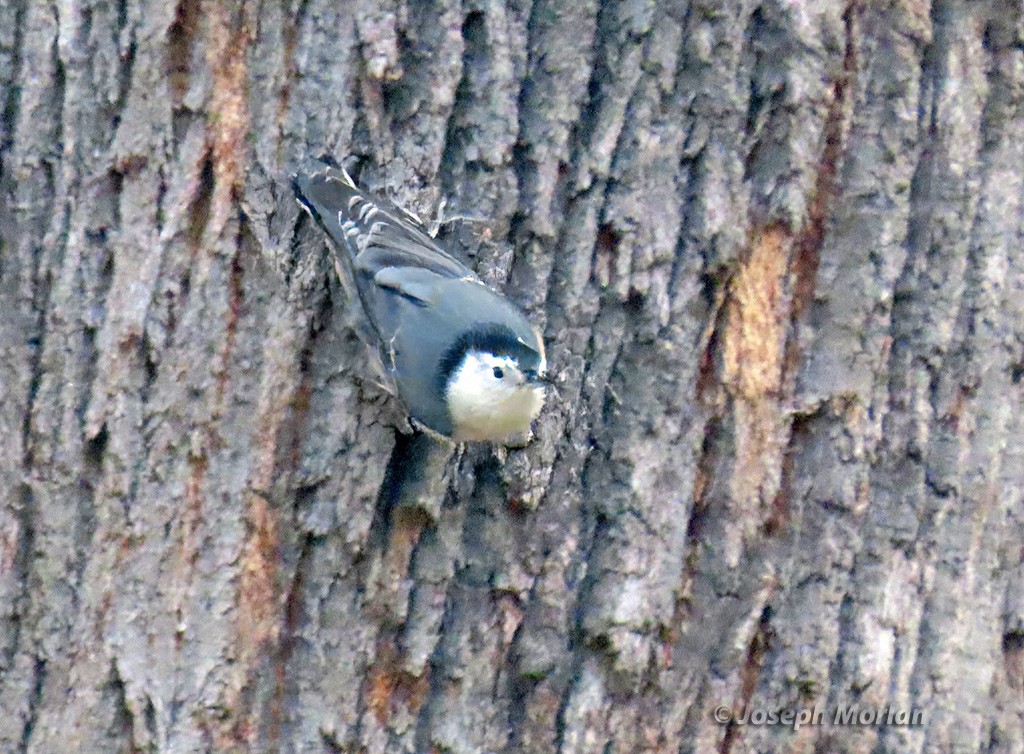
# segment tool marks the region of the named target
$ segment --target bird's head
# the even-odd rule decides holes
[[[516,434],[526,433],[543,406],[547,384],[546,363],[543,344],[537,333],[526,339],[503,327],[486,326],[461,338],[446,357],[447,367],[443,364],[446,403],[453,425],[453,439],[460,441],[500,441]]]

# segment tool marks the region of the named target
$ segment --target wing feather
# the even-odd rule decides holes
[[[383,198],[359,189],[344,171],[324,166],[324,170],[307,175],[296,175],[293,183],[299,202],[324,228],[339,246],[348,250],[358,271],[374,276],[379,270],[389,267],[409,267],[425,269],[448,278],[476,277],[470,270],[442,248],[431,238],[417,218]]]

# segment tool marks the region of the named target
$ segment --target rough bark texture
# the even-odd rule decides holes
[[[1024,20],[1012,0],[770,0],[759,2],[540,0],[0,0],[0,751],[5,752],[843,752],[1024,752],[1024,345]],[[487,220],[450,226],[451,244],[542,323],[558,388],[528,448],[448,450],[398,433],[394,405],[363,377],[364,349],[346,325],[347,304],[326,260],[323,239],[293,204],[286,177],[306,156],[356,157],[365,181],[429,216],[443,197],[449,212]],[[924,726],[722,726],[712,710],[850,705],[924,710]]]

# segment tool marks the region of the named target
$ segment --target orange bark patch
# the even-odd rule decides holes
[[[772,225],[758,232],[753,238],[749,257],[741,264],[731,282],[724,348],[724,375],[726,383],[744,398],[753,399],[777,394],[780,384],[785,331],[788,321],[784,295],[791,236],[783,225]]]
[[[425,700],[429,689],[429,671],[425,670],[421,675],[417,676],[399,667],[400,656],[392,641],[385,641],[378,649],[377,657],[369,673],[367,684],[367,705],[381,724],[387,721],[395,704],[402,704],[412,713],[417,713]]]
[[[272,510],[264,497],[256,493],[249,495],[248,516],[249,534],[242,548],[240,562],[237,616],[235,620],[234,667],[229,684],[222,698],[222,706],[226,713],[217,723],[215,738],[220,751],[250,751],[261,726],[260,714],[266,710],[258,705],[254,707],[244,692],[258,682],[255,675],[280,634],[278,589],[279,559],[279,544],[277,523]],[[269,704],[269,714],[274,715],[274,702]],[[278,723],[272,717],[268,726],[272,728]]]
[[[207,5],[210,19],[210,35],[207,57],[213,76],[213,84],[209,109],[208,129],[214,166],[215,185],[212,212],[215,233],[219,234],[224,227],[234,198],[241,184],[243,158],[249,125],[246,54],[250,37],[244,18],[233,3],[222,0],[215,0]]]
[[[780,222],[752,232],[749,251],[739,262],[726,294],[724,325],[721,337],[722,384],[727,394],[732,397],[733,429],[735,436],[735,458],[729,486],[735,515],[743,524],[726,546],[729,560],[741,557],[743,540],[756,532],[764,515],[761,506],[770,505],[777,492],[777,476],[786,434],[784,411],[780,404],[783,387],[783,369],[787,335],[790,322],[788,281],[793,240],[787,227]]]
[[[242,651],[262,651],[261,643],[276,638],[278,626],[277,580],[279,560],[279,543],[276,519],[265,498],[257,493],[250,496],[248,515],[250,534],[242,550],[239,596],[239,635]]]

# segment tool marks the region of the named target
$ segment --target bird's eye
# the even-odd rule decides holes
[[[502,368],[498,367],[494,367],[492,371],[495,378],[502,379],[504,375]]]

